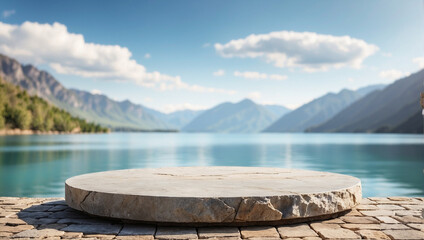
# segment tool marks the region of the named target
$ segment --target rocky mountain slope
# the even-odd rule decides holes
[[[302,132],[309,127],[317,125],[326,121],[335,115],[340,111],[370,92],[381,88],[385,85],[374,85],[359,89],[355,91],[345,89],[337,93],[329,93],[310,102],[300,107],[285,115],[264,130],[266,132]]]
[[[422,123],[421,108],[419,102],[420,92],[424,90],[424,69],[407,77],[398,80],[382,90],[373,92],[349,106],[324,123],[315,127],[310,128],[309,131],[316,132],[388,132],[411,133],[422,132]]]

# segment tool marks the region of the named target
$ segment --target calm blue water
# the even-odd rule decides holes
[[[0,196],[18,196],[37,197],[64,196],[64,181],[71,176],[92,172],[118,169],[137,168],[149,168],[171,166],[259,166],[293,168],[328,171],[352,175],[361,179],[363,184],[363,192],[365,196],[424,196],[424,135],[354,134],[195,134],[173,133],[113,133],[101,135],[66,135],[0,136]]]

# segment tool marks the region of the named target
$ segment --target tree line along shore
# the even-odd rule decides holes
[[[17,86],[6,82],[0,78],[0,135],[15,135],[38,134],[80,133],[106,133],[110,131],[108,128],[103,127],[98,124],[87,122],[86,120],[73,116],[69,113],[50,104],[43,99],[37,96],[31,96],[24,90]]]

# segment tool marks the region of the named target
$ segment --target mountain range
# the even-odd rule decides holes
[[[330,119],[343,109],[372,91],[383,88],[385,85],[379,84],[381,85],[374,85],[361,88],[355,91],[345,89],[337,93],[329,93],[310,102],[305,104],[282,117],[264,130],[266,132],[302,132],[308,128],[322,123]]]
[[[0,77],[6,81],[23,88],[30,94],[38,96],[78,117],[97,123],[115,130],[136,130],[149,131],[158,130],[162,131],[179,130],[189,132],[303,132],[379,132],[418,133],[423,131],[421,111],[419,104],[419,92],[423,90],[424,70],[398,80],[390,85],[371,85],[354,91],[345,89],[337,93],[328,93],[301,106],[293,111],[281,105],[262,105],[246,99],[236,103],[226,102],[209,109],[199,111],[187,110],[165,113],[128,101],[115,101],[104,95],[91,93],[86,91],[66,88],[50,74],[45,71],[41,71],[31,65],[23,65],[11,58],[0,54]]]
[[[259,132],[279,117],[290,111],[290,110],[282,106],[268,105],[260,105],[255,103],[249,99],[245,99],[236,103],[225,102],[202,113],[182,129],[182,131],[191,132],[213,132],[244,133]]]
[[[375,91],[358,100],[338,113],[331,119],[315,127],[311,127],[308,131],[313,132],[385,132],[418,133],[423,131],[423,117],[421,114],[421,108],[419,104],[419,98],[420,91],[423,91],[424,73],[424,69],[407,77],[398,80],[381,90]]]
[[[0,76],[6,81],[19,86],[26,90],[33,95],[37,95],[43,98],[49,102],[69,112],[74,115],[112,128],[136,130],[162,130],[177,129],[184,125],[197,115],[196,111],[185,111],[175,112],[171,114],[165,114],[139,104],[135,104],[129,101],[115,101],[104,95],[92,93],[75,89],[67,89],[51,75],[45,71],[41,71],[31,65],[22,65],[17,61],[4,55],[0,55]]]

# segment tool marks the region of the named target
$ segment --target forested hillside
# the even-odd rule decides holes
[[[69,132],[106,132],[109,130],[97,124],[89,123],[82,119],[74,117],[67,112],[51,105],[39,97],[35,96],[31,96],[24,90],[19,87],[6,82],[0,78],[0,129],[13,129],[32,130],[44,132],[50,131]]]

